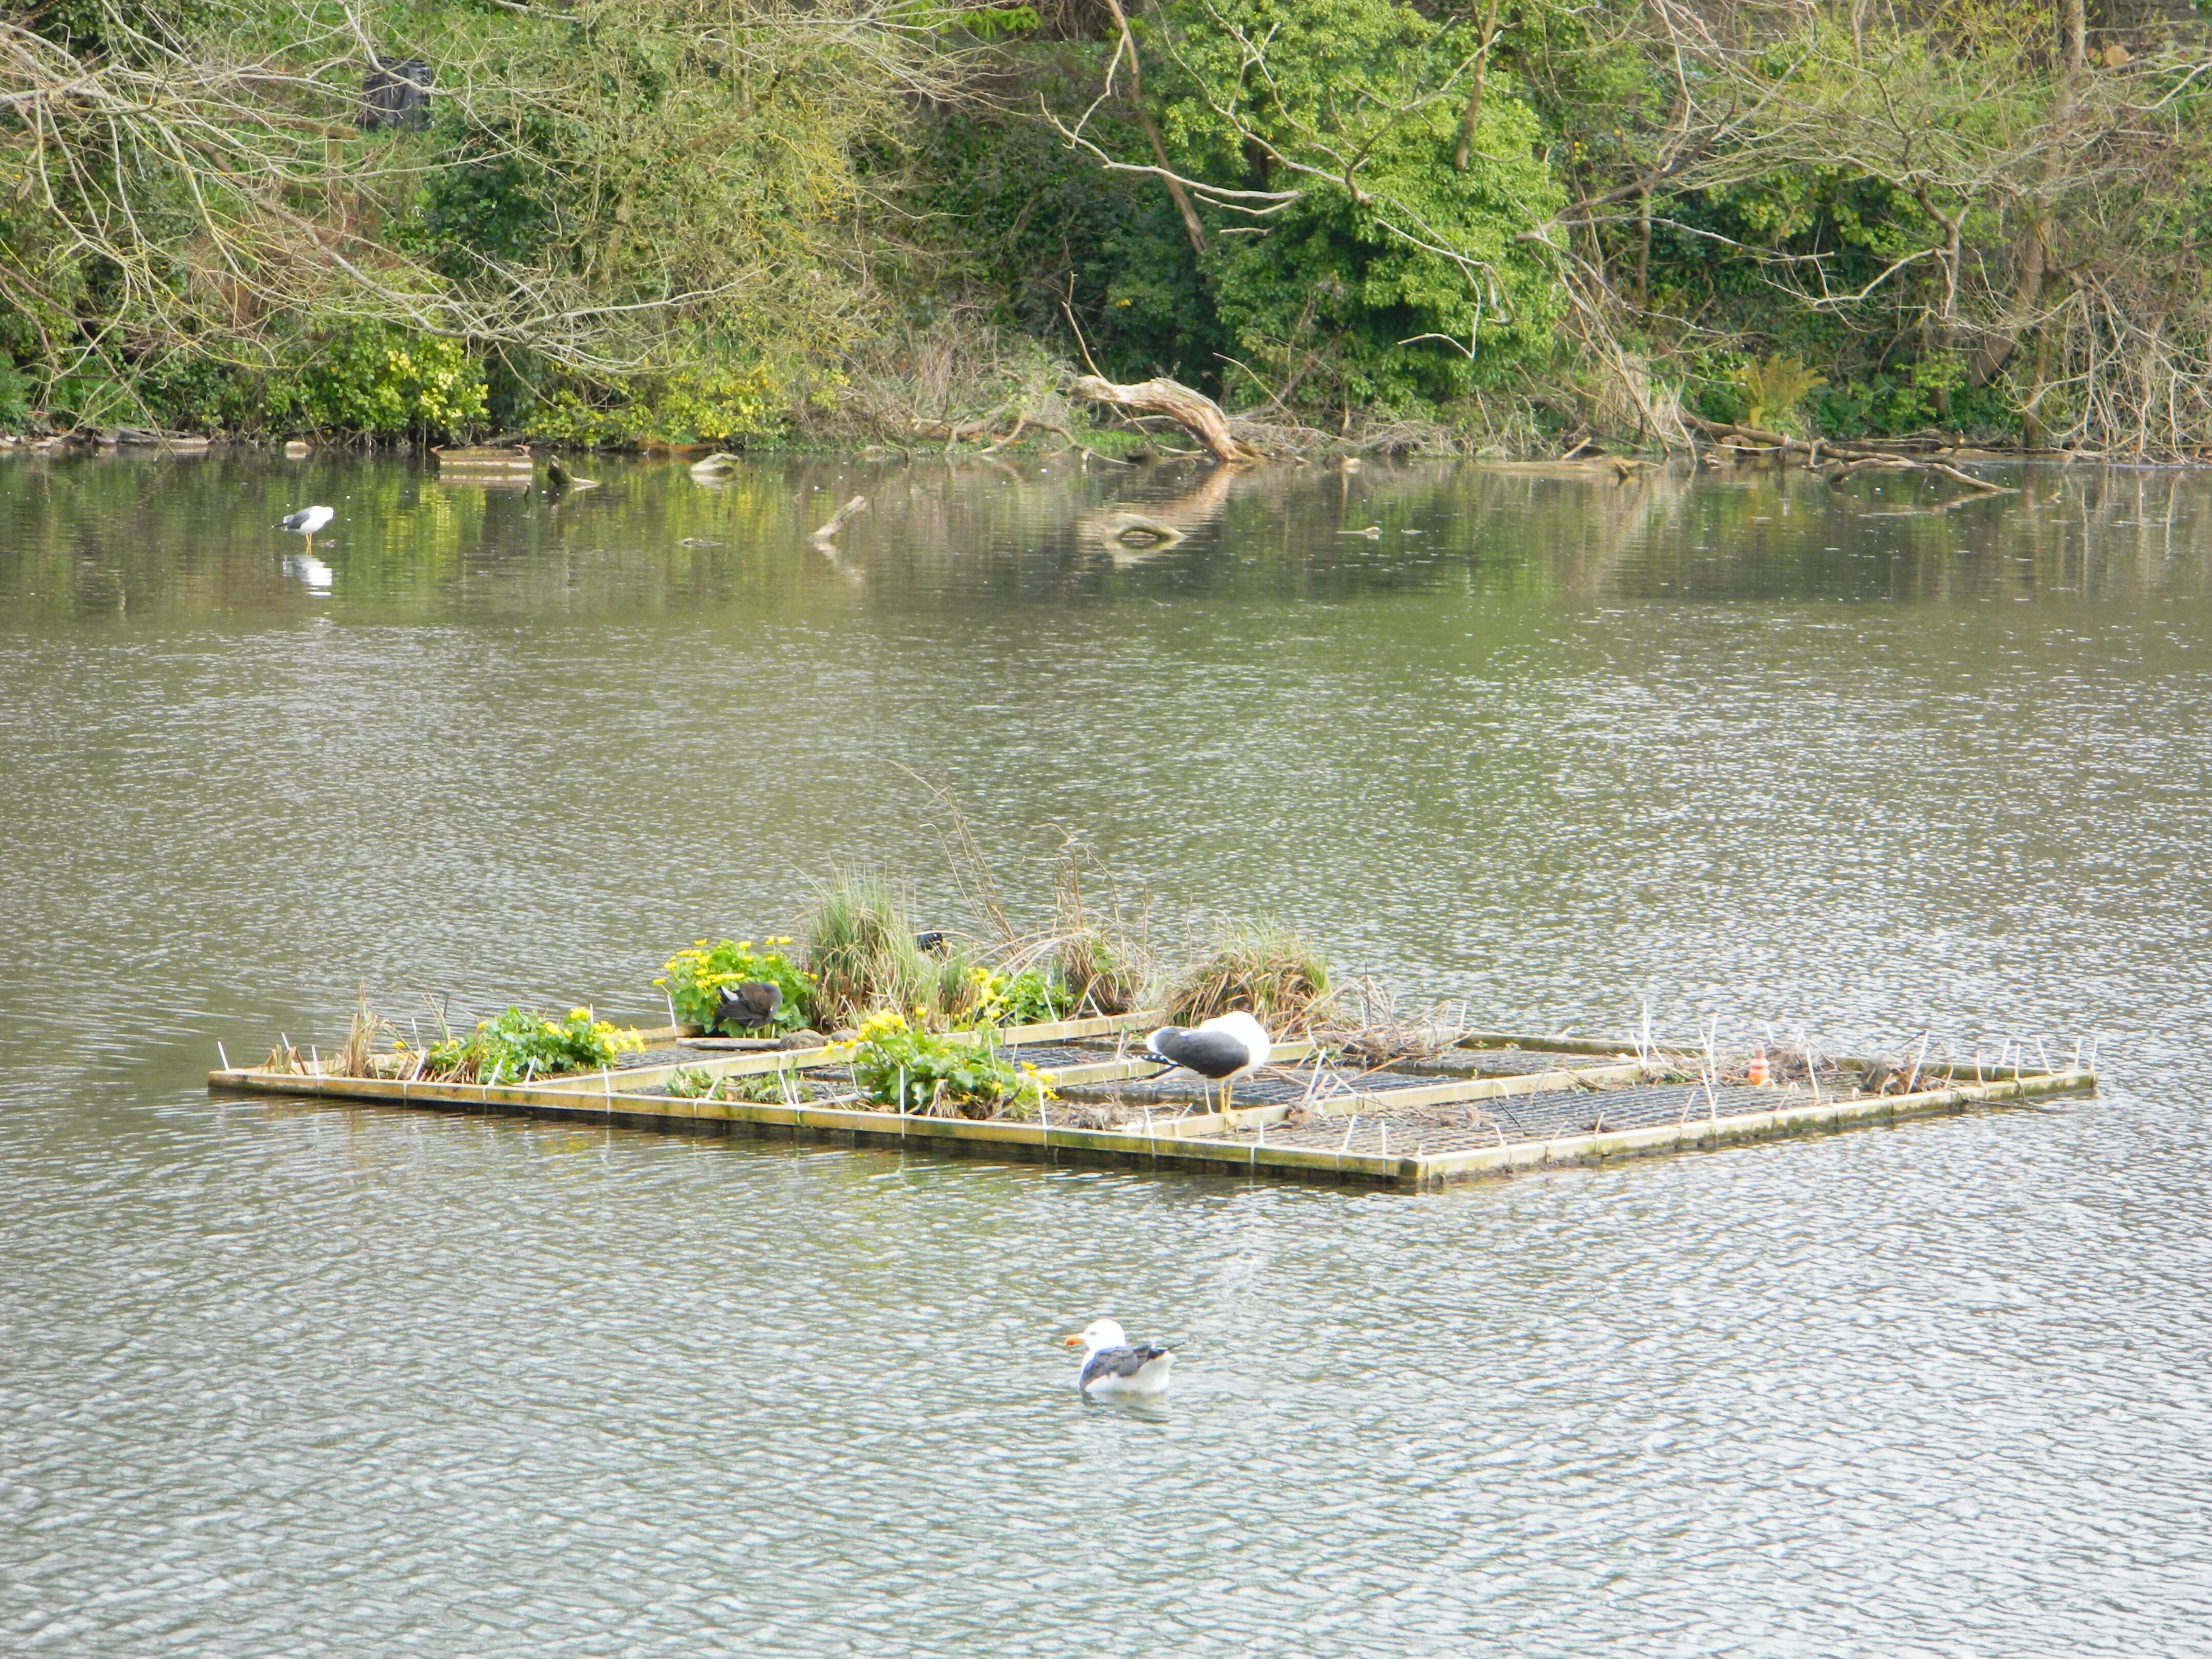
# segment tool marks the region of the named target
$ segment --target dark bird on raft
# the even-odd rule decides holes
[[[717,1024],[733,1029],[757,1030],[773,1024],[783,1000],[781,988],[771,982],[759,981],[726,986],[717,991],[716,1006]]]
[[[1193,1028],[1165,1027],[1149,1035],[1146,1056],[1170,1067],[1182,1066],[1222,1085],[1222,1107],[1226,1110],[1235,1079],[1267,1065],[1273,1045],[1270,1036],[1252,1014],[1240,1012],[1216,1017]]]
[[[1085,1394],[1141,1396],[1159,1394],[1168,1387],[1173,1355],[1168,1348],[1155,1344],[1130,1344],[1121,1327],[1109,1317],[1093,1321],[1083,1332],[1065,1338],[1066,1346],[1082,1346],[1085,1352],[1079,1378],[1079,1390]]]

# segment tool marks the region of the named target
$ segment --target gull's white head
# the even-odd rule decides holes
[[[1080,1345],[1087,1354],[1105,1348],[1127,1346],[1126,1334],[1119,1323],[1109,1318],[1103,1318],[1091,1322],[1081,1333],[1065,1338],[1065,1345],[1071,1347]]]

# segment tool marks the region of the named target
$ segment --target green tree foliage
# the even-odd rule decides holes
[[[1248,362],[1287,403],[1415,409],[1458,398],[1551,352],[1560,301],[1547,256],[1524,239],[1565,200],[1538,155],[1540,129],[1503,75],[1492,74],[1480,106],[1468,169],[1453,167],[1455,141],[1480,47],[1471,30],[1389,0],[1175,0],[1139,33],[1161,61],[1153,71],[1170,162],[1193,179],[1215,186],[1214,201],[1247,206],[1218,229],[1210,264],[1220,315]],[[1228,194],[1237,191],[1282,196],[1277,204]]]
[[[611,404],[641,400],[672,436],[772,430],[794,386],[831,378],[837,356],[878,313],[858,152],[907,126],[921,100],[953,91],[969,7],[893,0],[578,0],[572,5],[489,7],[464,0],[242,0],[232,6],[147,7],[142,0],[67,0],[38,27],[0,15],[0,343],[27,369],[45,404],[125,414],[161,389],[157,367],[187,351],[232,374],[228,395],[193,388],[194,408],[261,406],[261,417],[342,416],[355,431],[432,430],[445,388],[380,370],[350,398],[334,390],[362,365],[321,362],[325,341],[392,329],[489,359],[509,406],[565,392],[572,426]],[[362,81],[374,58],[417,56],[434,65],[435,123],[427,135],[364,130]]]
[[[1743,416],[1740,369],[1779,356],[1824,378],[1798,408],[1825,434],[1951,429],[2167,454],[2212,445],[2212,113],[2203,25],[2154,11],[2087,11],[2066,0],[1926,0],[1902,8],[1500,0],[1108,0],[1042,9],[935,0],[51,0],[0,11],[0,419],[439,437],[493,423],[572,441],[755,441],[817,417],[907,436],[1048,397],[1085,347],[1117,379],[1164,374],[1310,422],[1433,416],[1680,441],[1687,416]],[[421,58],[435,75],[428,131],[371,131],[362,122],[363,76],[389,58]]]
[[[1103,173],[1089,157],[1072,151],[1034,113],[961,103],[931,112],[907,157],[907,201],[925,228],[933,266],[916,285],[923,309],[948,292],[981,295],[995,319],[1075,351],[1063,303],[1079,318],[1088,349],[1109,376],[1127,380],[1165,374],[1198,386],[1215,384],[1229,341],[1215,313],[1211,287],[1169,198],[1152,181]],[[1033,72],[1042,94],[1063,104],[1079,95],[1079,83],[1068,52],[1057,46],[1036,55]],[[1142,142],[1133,131],[1119,142]]]

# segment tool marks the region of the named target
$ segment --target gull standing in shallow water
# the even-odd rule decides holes
[[[1082,1333],[1065,1338],[1066,1346],[1082,1346],[1085,1352],[1079,1378],[1079,1391],[1085,1394],[1147,1396],[1161,1393],[1168,1387],[1173,1355],[1166,1347],[1152,1345],[1130,1345],[1121,1327],[1111,1318],[1094,1320]]]
[[[306,539],[307,552],[312,558],[313,538],[334,519],[334,509],[326,506],[315,505],[290,513],[281,520],[277,527],[288,532],[302,535]]]
[[[1167,1027],[1150,1034],[1145,1057],[1170,1066],[1182,1066],[1213,1082],[1222,1083],[1221,1109],[1228,1110],[1234,1079],[1267,1065],[1273,1046],[1269,1034],[1250,1013],[1239,1012],[1212,1018],[1193,1028]]]

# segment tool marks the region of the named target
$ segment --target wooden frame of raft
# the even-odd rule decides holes
[[[229,1068],[209,1073],[209,1088],[447,1110],[485,1111],[662,1129],[707,1130],[862,1146],[1128,1166],[1181,1168],[1427,1188],[1528,1169],[1589,1164],[1966,1110],[1969,1107],[2094,1090],[2095,1072],[2081,1066],[2036,1072],[2017,1065],[1971,1084],[1956,1080],[1906,1095],[1809,1098],[1779,1092],[1771,1111],[1686,1118],[1678,1123],[1580,1133],[1440,1152],[1384,1153],[1266,1145],[1265,1131],[1296,1109],[1289,1103],[1148,1120],[1143,1128],[1089,1129],[1038,1122],[934,1117],[821,1105],[692,1100],[633,1091],[667,1079],[672,1065],[520,1085],[431,1083]],[[1619,1063],[1506,1076],[1478,1078],[1301,1103],[1307,1110],[1330,1117],[1629,1082],[1641,1068]],[[1009,1030],[1001,1039],[1007,1047],[1117,1034],[1158,1017],[1146,1013]],[[700,1066],[718,1077],[841,1064],[817,1049],[749,1054]],[[1132,1077],[1141,1062],[1115,1059],[1046,1073],[1055,1082],[1103,1082]],[[1272,1058],[1279,1065],[1310,1055],[1310,1043],[1278,1045]],[[1486,1038],[1543,1053],[1546,1037]]]

